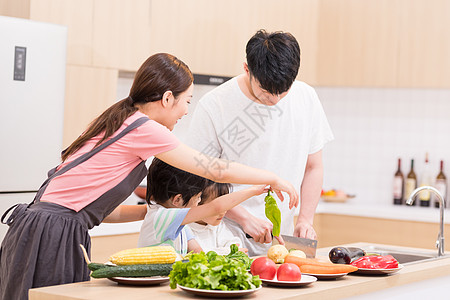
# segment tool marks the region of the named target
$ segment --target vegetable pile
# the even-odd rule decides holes
[[[248,271],[248,262],[243,262],[243,256],[235,251],[234,247],[231,247],[233,252],[226,256],[219,255],[213,251],[209,251],[206,255],[204,252],[191,254],[188,262],[177,261],[173,265],[173,269],[170,274],[170,287],[174,289],[179,285],[187,287],[210,290],[245,290],[257,288],[261,285],[261,281],[258,276],[252,276]]]

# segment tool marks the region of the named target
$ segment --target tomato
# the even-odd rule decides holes
[[[261,257],[254,260],[251,265],[251,269],[250,270],[252,275],[257,276],[258,274],[261,279],[265,279],[270,280],[274,279],[277,271],[276,264],[270,259],[266,257]]]
[[[300,281],[301,279],[301,273],[300,269],[296,264],[290,263],[284,263],[278,268],[277,275],[277,279],[280,281]]]

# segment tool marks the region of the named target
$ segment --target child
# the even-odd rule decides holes
[[[201,247],[206,252],[212,250],[222,255],[227,255],[230,251],[230,245],[235,244],[242,245],[242,241],[231,232],[222,220],[226,212],[226,210],[220,214],[205,218],[200,221],[195,222],[188,225],[192,231]],[[199,205],[203,205],[212,202],[217,198],[230,193],[231,184],[225,183],[219,183],[211,182],[211,184],[206,187],[202,194]],[[247,252],[247,249],[243,248],[240,251]]]
[[[141,230],[138,243],[138,247],[152,246],[165,244],[173,246],[178,253],[185,254],[192,251],[199,252],[203,250],[199,244],[195,239],[190,229],[184,225],[223,213],[247,199],[254,196],[262,194],[268,190],[265,185],[251,187],[247,189],[220,197],[201,206],[197,206],[201,199],[202,190],[206,187],[208,180],[173,167],[156,158],[155,158],[149,168],[147,179],[147,196],[146,200],[149,205]]]

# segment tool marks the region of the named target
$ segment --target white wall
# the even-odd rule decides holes
[[[433,176],[438,176],[440,160],[444,160],[444,171],[449,170],[450,156],[450,90],[426,89],[389,89],[355,88],[332,88],[320,87],[316,89],[335,135],[335,140],[327,145],[324,151],[325,174],[324,179],[324,189],[337,188],[358,196],[356,201],[371,203],[392,203],[392,179],[397,167],[397,159],[402,157],[402,171],[405,177],[410,170],[410,160],[414,157],[415,171],[419,181],[425,158],[425,152],[429,153],[430,163]],[[446,171],[448,177],[450,171]]]

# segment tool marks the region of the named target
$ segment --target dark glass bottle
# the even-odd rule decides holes
[[[440,192],[444,199],[444,203],[446,202],[447,186],[447,182],[446,177],[443,171],[443,162],[441,159],[440,164],[440,171],[436,178],[435,186],[438,191]],[[434,197],[434,206],[437,208],[439,208],[439,202],[437,198],[438,197]]]
[[[393,203],[396,205],[400,205],[403,203],[404,187],[404,177],[402,172],[401,171],[401,160],[399,157],[398,162],[398,167],[396,172],[394,176],[393,185]]]
[[[411,159],[411,168],[409,173],[408,174],[405,182],[404,199],[406,201],[412,193],[417,187],[417,179],[416,175],[414,171],[414,159]]]

